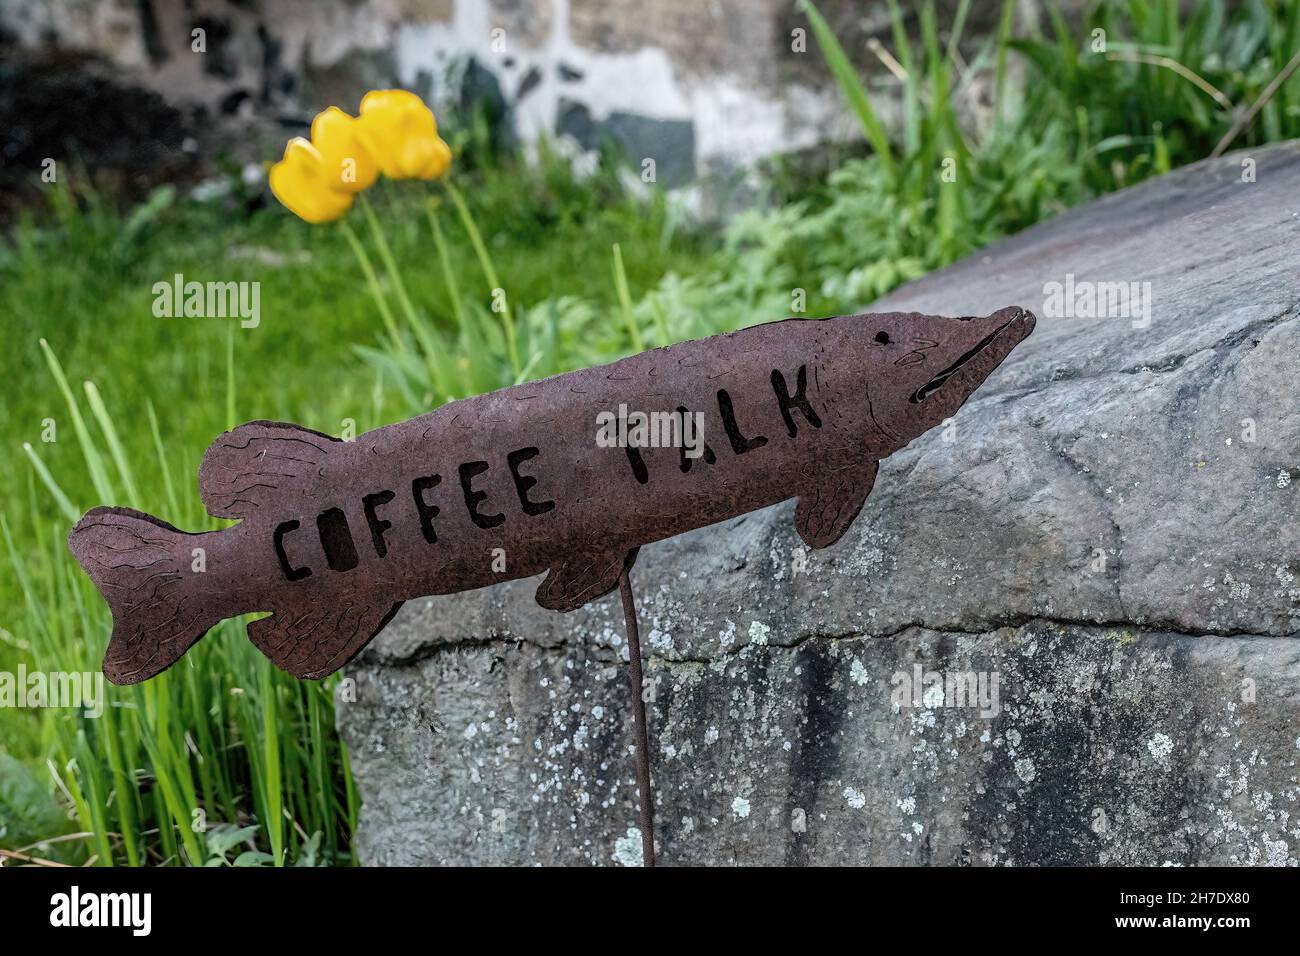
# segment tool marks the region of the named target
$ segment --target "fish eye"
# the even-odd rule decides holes
[[[883,330],[877,333],[875,337],[876,342],[882,345],[886,345],[890,344],[890,336]]]

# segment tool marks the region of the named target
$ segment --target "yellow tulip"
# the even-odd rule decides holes
[[[378,90],[367,93],[360,104],[359,129],[362,138],[384,174],[393,179],[433,179],[445,174],[451,163],[451,149],[438,135],[434,115],[418,96],[403,90]]]
[[[378,177],[378,166],[359,136],[359,121],[336,107],[332,106],[316,115],[311,127],[311,143],[321,155],[330,188],[349,193],[359,193],[370,187]]]
[[[301,218],[310,223],[320,223],[335,220],[348,210],[353,202],[353,194],[331,189],[321,154],[309,141],[301,137],[295,137],[287,143],[283,159],[273,166],[269,174],[269,182],[272,192],[281,203]]]

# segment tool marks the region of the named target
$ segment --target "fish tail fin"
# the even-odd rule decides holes
[[[106,601],[112,613],[113,629],[101,669],[113,684],[132,684],[152,677],[176,661],[224,616],[213,607],[213,594],[202,587],[202,576],[191,571],[191,547],[207,535],[186,533],[159,519],[133,509],[98,507],[88,512],[68,534],[69,548]]]

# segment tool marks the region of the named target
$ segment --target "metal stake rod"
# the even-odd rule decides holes
[[[649,867],[655,866],[653,818],[653,802],[650,780],[649,745],[645,702],[643,694],[642,662],[637,618],[629,571],[625,568],[620,578],[620,592],[624,611],[629,653],[629,668],[633,692],[633,706],[638,786],[640,793],[639,818],[643,849],[643,865]]]

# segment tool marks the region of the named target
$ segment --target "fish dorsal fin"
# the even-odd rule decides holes
[[[240,426],[217,437],[206,451],[198,475],[199,490],[208,513],[216,518],[250,519],[275,496],[309,493],[320,478],[327,458],[341,440],[297,425],[268,421],[253,421]]]

